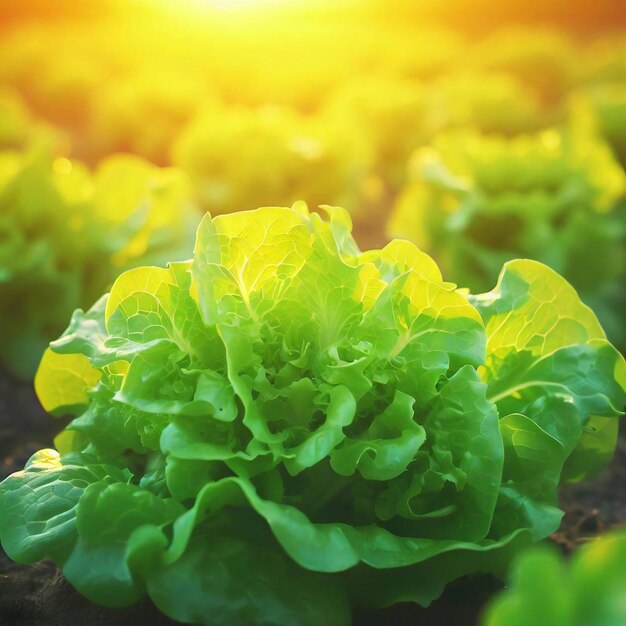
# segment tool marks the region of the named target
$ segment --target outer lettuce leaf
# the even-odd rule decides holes
[[[520,530],[496,542],[485,542],[461,545],[458,549],[440,554],[423,562],[407,567],[379,570],[375,570],[366,566],[359,566],[347,572],[347,587],[354,605],[371,608],[383,608],[399,602],[414,602],[426,608],[442,594],[447,584],[466,575],[481,573],[503,578],[513,557],[533,543],[527,531]]]
[[[557,429],[565,429],[563,410],[557,420],[548,420],[545,403],[559,400],[574,405],[581,426],[585,427],[591,419],[614,418],[621,414],[626,383],[626,371],[623,358],[605,339],[604,333],[592,311],[579,300],[575,291],[567,282],[547,267],[532,261],[513,261],[506,265],[493,292],[469,298],[484,317],[488,336],[486,365],[482,369],[483,378],[489,387],[491,399],[495,402],[502,416],[512,412],[529,413],[529,417],[538,419],[543,415],[541,425],[559,439],[569,454],[573,448],[565,432],[558,433]],[[574,416],[574,409],[569,409],[564,412]],[[579,436],[573,427],[574,442]]]
[[[5,480],[2,487],[2,505],[0,509],[0,524],[3,530],[2,545],[9,556],[18,562],[31,563],[46,557],[51,557],[61,562],[65,560],[76,536],[76,508],[87,486],[96,482],[108,483],[125,480],[127,474],[116,467],[92,464],[80,457],[68,458],[63,464],[56,450],[41,450],[31,457],[22,472],[15,473]]]
[[[146,550],[144,535],[153,528],[152,533],[171,522],[184,511],[184,507],[178,502],[169,498],[160,498],[149,491],[131,484],[117,483],[110,485],[100,482],[89,485],[81,497],[76,512],[77,541],[63,566],[64,575],[79,591],[93,601],[113,606],[125,606],[141,598],[144,592],[140,579],[133,574],[133,563],[140,561],[144,566],[145,554],[140,559],[136,552]]]
[[[350,623],[350,613],[348,603],[340,580],[326,575],[315,574],[300,567],[283,554],[265,527],[257,519],[237,513],[198,527],[182,557],[146,573],[147,591],[160,609],[174,619],[185,622],[233,626],[246,626],[250,624],[308,626],[316,626],[321,623],[331,626],[344,626]]]
[[[615,432],[623,404],[626,381],[623,358],[604,338],[604,334],[592,311],[578,300],[575,290],[563,279],[547,267],[532,261],[514,261],[506,264],[495,289],[490,293],[469,297],[484,317],[488,335],[487,358],[482,374],[500,414],[500,427],[506,448],[503,487],[494,519],[494,529],[499,533],[522,527],[534,527],[533,534],[537,539],[557,528],[561,513],[556,507],[556,490],[569,455],[588,457],[594,454],[593,439],[581,437],[584,430],[591,432],[598,419],[610,423]],[[580,480],[597,470],[597,462],[578,470],[576,478]]]
[[[51,413],[71,411],[74,407],[88,404],[87,390],[93,387],[98,381],[101,375],[99,371],[93,367],[87,358],[81,354],[71,354],[65,355],[54,352],[48,348],[41,359],[38,371],[44,373],[35,377],[35,389],[40,402],[45,410]]]

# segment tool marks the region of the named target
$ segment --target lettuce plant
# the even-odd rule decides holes
[[[343,209],[329,208],[329,222],[300,205],[205,217],[198,230],[193,261],[126,271],[88,312],[76,311],[66,332],[46,352],[36,378],[37,393],[46,410],[75,417],[55,441],[56,450],[42,450],[0,485],[0,540],[9,557],[27,564],[48,556],[59,564],[70,583],[91,600],[114,606],[130,604],[147,592],[161,610],[179,621],[209,624],[348,625],[351,605],[382,606],[407,599],[427,605],[449,581],[472,571],[500,572],[519,547],[554,532],[561,518],[556,491],[560,480],[581,480],[597,470],[611,456],[624,395],[625,363],[607,340],[597,320],[568,283],[547,267],[531,260],[507,263],[493,292],[468,297],[444,280],[433,260],[406,241],[394,241],[381,250],[360,252],[351,236],[349,218]]]
[[[546,104],[558,105],[579,77],[582,67],[583,56],[565,31],[547,28],[513,26],[497,30],[469,51],[469,65],[485,70],[505,73],[515,77],[538,93]]]
[[[538,547],[523,554],[516,560],[512,572],[511,586],[489,604],[483,622],[484,626],[521,626],[545,624],[551,626],[622,626],[626,621],[626,566],[626,530],[617,530],[595,539],[580,550],[567,565],[555,549],[544,546]]]
[[[178,171],[156,168],[136,157],[120,156],[107,158],[94,173],[79,163],[63,158],[52,159],[46,152],[0,152],[0,360],[4,366],[24,377],[32,376],[46,346],[66,325],[68,316],[78,306],[90,306],[123,270],[142,263],[164,263],[172,259],[185,259],[193,246],[193,236],[198,220],[190,202],[186,179]]]
[[[607,145],[583,125],[573,124],[568,131],[550,130],[507,138],[464,130],[450,131],[435,138],[431,147],[417,152],[411,163],[411,180],[398,200],[389,224],[389,234],[408,238],[432,253],[454,281],[475,291],[487,290],[496,278],[498,267],[508,260],[519,257],[533,258],[546,263],[566,277],[580,293],[583,300],[596,310],[611,337],[623,344],[623,312],[617,303],[622,296],[624,239],[626,226],[619,202],[626,189],[626,177]]]
[[[217,98],[197,77],[188,73],[170,72],[159,66],[157,71],[137,72],[123,80],[104,83],[94,106],[93,117],[91,121],[89,151],[102,155],[125,151],[139,155],[153,163],[165,164],[169,162],[171,146],[180,131],[191,119],[201,103],[205,104]],[[146,125],[145,120],[151,121]]]
[[[512,75],[505,73],[467,70],[447,74],[439,78],[433,87],[437,97],[437,107],[444,119],[446,128],[470,127],[491,133],[499,133],[509,136],[517,133],[537,130],[554,121],[555,112],[549,107],[544,106],[533,88]]]
[[[75,30],[58,25],[51,29],[49,25],[39,24],[29,24],[21,28],[8,30],[5,35],[3,48],[0,52],[0,81],[4,87],[17,90],[22,96],[30,111],[47,122],[63,127],[76,143],[80,144],[89,122],[100,84],[110,79],[110,73],[104,68],[101,44],[93,47],[91,53],[81,48],[79,41],[80,37]],[[96,38],[90,38],[92,46]]]
[[[315,205],[328,198],[337,204],[346,201],[353,205],[365,174],[370,166],[369,148],[354,125],[345,120],[306,116],[286,107],[268,106],[254,108],[215,105],[207,107],[196,116],[183,131],[173,147],[173,162],[189,173],[199,204],[213,214],[252,209],[262,203],[290,204],[301,199]]]
[[[626,118],[626,85],[623,79],[612,83],[602,83],[586,87],[572,97],[574,108],[587,107],[595,120],[599,131],[612,148],[621,165],[626,167],[626,126],[623,122]]]
[[[404,180],[407,160],[415,149],[425,143],[442,125],[442,115],[437,109],[432,89],[425,84],[416,81],[367,76],[347,83],[333,93],[326,104],[324,114],[330,118],[354,122],[373,150],[373,170],[380,180],[392,189],[397,188]]]

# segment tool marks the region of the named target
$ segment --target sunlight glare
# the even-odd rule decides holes
[[[189,3],[193,5],[221,10],[235,10],[267,7],[284,4],[289,0],[188,0]]]

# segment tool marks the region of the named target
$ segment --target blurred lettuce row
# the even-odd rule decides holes
[[[407,159],[415,148],[426,143],[432,134],[441,127],[440,114],[434,106],[433,93],[426,83],[389,77],[362,77],[346,83],[330,94],[322,113],[327,122],[346,125],[351,124],[355,125],[360,135],[365,138],[373,153],[370,167],[382,184],[392,190],[403,180]]]
[[[344,120],[329,123],[315,116],[306,116],[287,108],[271,106],[252,108],[214,104],[199,113],[181,134],[173,149],[173,162],[189,173],[199,204],[212,213],[218,214],[251,209],[260,204],[290,204],[301,199],[315,206],[325,201],[357,205],[361,194],[377,199],[380,187],[367,188],[367,176],[371,162],[369,146],[361,137],[356,126]],[[356,213],[355,218],[364,217]]]
[[[101,85],[106,83],[111,73],[104,70],[101,56],[103,52],[86,37],[80,42],[80,35],[75,28],[61,25],[49,26],[31,24],[3,35],[3,46],[0,52],[0,90],[9,89],[17,92],[33,115],[56,127],[72,140],[72,153],[81,152],[83,138],[87,139],[91,133],[89,122],[94,101]]]
[[[416,148],[428,144],[432,137],[443,128],[472,124],[478,128],[510,134],[546,123],[552,116],[529,91],[508,75],[479,73],[446,75],[433,87],[417,82],[382,76],[350,81],[329,95],[324,107],[315,114],[305,115],[280,107],[245,108],[214,103],[204,108],[181,133],[173,148],[173,162],[190,173],[198,200],[203,207],[216,214],[249,209],[259,202],[289,204],[301,198],[314,205],[324,200],[351,206],[353,219],[361,223],[375,221],[406,180],[406,162]]]
[[[92,139],[86,149],[99,158],[117,152],[128,152],[137,154],[156,164],[165,165],[170,162],[171,147],[181,130],[193,117],[198,109],[216,101],[216,95],[205,85],[186,74],[158,68],[158,71],[145,71],[140,76],[130,75],[118,80],[105,83],[99,91],[99,97],[94,104],[91,121]]]
[[[199,220],[191,202],[186,179],[177,170],[159,169],[134,156],[119,156],[107,158],[93,173],[82,164],[62,157],[53,158],[46,149],[0,152],[0,320],[0,361],[4,367],[22,377],[32,377],[46,345],[66,326],[68,315],[78,306],[90,306],[121,271],[142,263],[164,264],[167,260],[188,258],[191,254],[195,228]]]
[[[623,626],[626,622],[626,530],[616,530],[604,536],[593,540],[574,555],[570,562],[566,564],[555,548],[544,546],[535,548],[517,558],[512,568],[510,587],[489,603],[482,624],[486,626],[538,626],[543,624],[551,626]]]
[[[582,81],[587,84],[612,83],[626,80],[626,41],[621,33],[607,34],[600,39],[591,43],[585,51],[583,68],[582,72],[583,76]]]
[[[494,291],[469,297],[444,280],[433,260],[407,241],[393,241],[381,250],[359,251],[351,235],[349,215],[340,208],[328,208],[328,222],[300,205],[205,217],[198,230],[193,261],[126,271],[89,311],[76,310],[66,332],[45,353],[34,384],[46,410],[75,417],[55,440],[56,450],[43,450],[0,485],[0,540],[9,557],[25,564],[52,557],[71,584],[93,601],[113,606],[129,605],[147,593],[164,613],[177,620],[210,625],[345,626],[353,606],[380,607],[407,600],[427,606],[451,580],[475,572],[502,574],[515,552],[557,530],[562,514],[556,503],[559,482],[584,480],[599,470],[613,454],[626,383],[625,361],[608,342],[595,316],[566,281],[543,264],[525,260],[506,263]]]
[[[0,53],[0,91],[10,90],[17,92],[35,115],[55,126],[64,133],[68,144],[66,151],[91,164],[97,163],[101,158],[120,152],[134,153],[156,164],[167,164],[171,145],[181,126],[188,121],[205,97],[210,97],[210,90],[190,73],[175,72],[164,63],[144,63],[144,67],[131,64],[121,41],[111,39],[112,34],[108,29],[91,31],[88,38],[75,26],[56,24],[54,28],[40,24],[21,28],[6,34],[6,45]]]
[[[384,201],[389,202],[391,197],[406,180],[406,163],[415,149],[427,145],[441,129],[468,125],[489,132],[499,132],[507,135],[543,127],[554,118],[554,114],[542,105],[531,89],[509,75],[492,72],[468,71],[444,74],[430,83],[391,77],[364,77],[349,81],[331,93],[320,115],[327,124],[354,124],[372,150],[372,175],[378,177],[387,192]]]
[[[458,130],[442,133],[433,140],[432,146],[416,152],[410,163],[410,181],[399,197],[388,225],[389,235],[409,238],[435,256],[451,279],[473,291],[485,291],[493,282],[502,263],[517,257],[533,258],[546,263],[567,278],[579,292],[582,299],[596,311],[612,339],[621,346],[625,343],[623,320],[624,241],[626,226],[623,198],[626,187],[626,177],[607,144],[585,125],[573,122],[564,130],[552,129],[508,138],[467,130]]]
[[[489,70],[468,70],[442,75],[433,86],[436,96],[436,106],[444,115],[445,128],[471,127],[484,132],[497,133],[508,136],[543,128],[560,119],[561,113],[560,107],[543,103],[538,91],[515,76],[504,72]]]
[[[502,72],[518,79],[528,88],[534,90],[545,104],[558,106],[567,95],[570,89],[585,78],[582,68],[587,53],[574,44],[567,32],[549,28],[521,27],[508,27],[496,31],[468,51],[466,62],[470,67],[476,67],[486,71]]]

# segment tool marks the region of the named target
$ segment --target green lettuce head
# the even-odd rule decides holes
[[[500,572],[516,549],[557,529],[562,513],[555,504],[560,480],[581,480],[610,458],[623,399],[624,361],[605,338],[595,317],[563,279],[540,263],[519,260],[506,265],[495,290],[469,299],[443,278],[433,260],[409,243],[396,240],[383,249],[360,253],[351,236],[349,216],[342,209],[328,208],[329,222],[298,204],[293,208],[267,208],[204,219],[198,231],[193,261],[130,270],[86,313],[76,311],[68,329],[44,356],[35,383],[41,401],[48,411],[76,416],[56,440],[57,451],[44,449],[0,485],[0,537],[7,554],[22,563],[53,557],[71,583],[93,601],[116,606],[132,603],[147,592],[161,610],[176,620],[209,624],[348,625],[351,605],[382,606],[406,599],[427,605],[449,581],[472,571]]]
[[[526,552],[516,559],[512,571],[511,586],[488,605],[483,622],[484,626],[526,626],[530,624],[549,624],[553,626],[622,626],[626,621],[626,604],[625,600],[626,580],[626,531],[621,529],[595,539],[580,549],[567,566],[554,547],[542,546]]]

